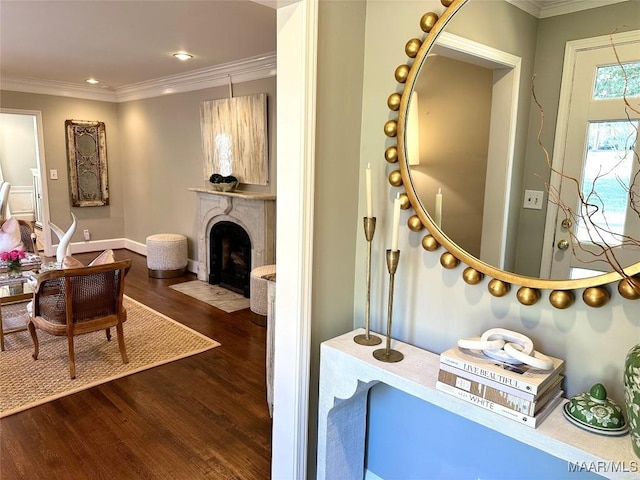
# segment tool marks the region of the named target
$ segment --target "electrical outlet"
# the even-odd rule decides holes
[[[84,229],[83,233],[84,235],[84,239],[85,241],[89,241],[90,239],[90,233],[88,229]]]
[[[543,202],[543,192],[534,190],[525,190],[523,208],[530,209],[536,209],[541,210]]]
[[[57,169],[51,169],[50,172],[50,179],[55,180],[59,179],[58,178],[58,173]]]

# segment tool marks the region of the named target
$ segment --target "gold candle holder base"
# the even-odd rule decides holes
[[[354,342],[364,346],[373,346],[378,345],[382,343],[382,339],[376,335],[366,334],[359,334],[354,337]]]
[[[390,277],[389,282],[388,315],[387,323],[386,346],[384,349],[375,350],[373,353],[374,358],[382,362],[393,363],[401,361],[405,356],[400,352],[390,348],[391,342],[392,319],[393,303],[394,285],[395,275],[397,268],[400,254],[400,250],[387,250],[386,255],[387,265]]]
[[[378,349],[373,352],[373,356],[378,360],[384,362],[391,363],[395,363],[401,361],[404,357],[402,353],[396,350],[390,349],[387,353],[387,349]]]
[[[370,323],[370,315],[371,269],[372,241],[374,236],[376,223],[376,217],[364,217],[364,225],[365,237],[368,243],[367,254],[367,283],[366,292],[365,315],[365,334],[361,334],[354,337],[354,341],[360,345],[369,346],[373,346],[381,344],[382,340],[378,336],[370,335],[369,327]]]

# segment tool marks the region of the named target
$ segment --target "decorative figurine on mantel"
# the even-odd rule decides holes
[[[213,190],[217,191],[228,192],[235,190],[238,184],[237,178],[231,175],[227,176],[223,176],[217,173],[213,173],[209,179],[209,180],[212,185]]]

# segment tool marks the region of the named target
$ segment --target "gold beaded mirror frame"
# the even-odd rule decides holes
[[[408,228],[414,232],[425,232],[421,245],[426,251],[440,253],[440,264],[446,269],[462,268],[461,264],[466,265],[462,273],[463,280],[470,285],[479,285],[486,275],[492,279],[487,283],[490,294],[496,297],[504,297],[514,286],[518,287],[516,296],[521,305],[534,305],[542,298],[542,291],[548,291],[548,301],[554,308],[565,309],[574,304],[576,295],[581,293],[584,304],[596,308],[605,305],[610,299],[610,285],[617,285],[618,292],[624,299],[635,300],[640,298],[640,261],[622,270],[587,278],[567,280],[553,280],[525,276],[505,271],[485,263],[458,246],[437,226],[420,201],[413,184],[405,145],[409,106],[416,77],[433,43],[452,17],[468,0],[440,0],[445,9],[441,15],[431,12],[424,14],[420,20],[420,27],[425,34],[424,39],[412,38],[406,43],[405,50],[408,60],[396,68],[394,75],[400,86],[401,93],[395,92],[388,97],[387,104],[392,112],[392,118],[385,123],[384,128],[385,135],[392,141],[385,151],[385,158],[388,163],[400,167],[391,171],[388,178],[393,187],[404,187],[405,192],[400,194],[402,210],[412,208],[415,213],[408,218]]]

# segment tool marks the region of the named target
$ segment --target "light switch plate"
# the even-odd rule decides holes
[[[542,209],[543,201],[543,196],[544,192],[535,190],[525,190],[523,208],[530,209],[538,209],[538,210]]]
[[[57,169],[51,169],[50,172],[50,179],[55,180],[59,179],[58,178],[58,173]]]

